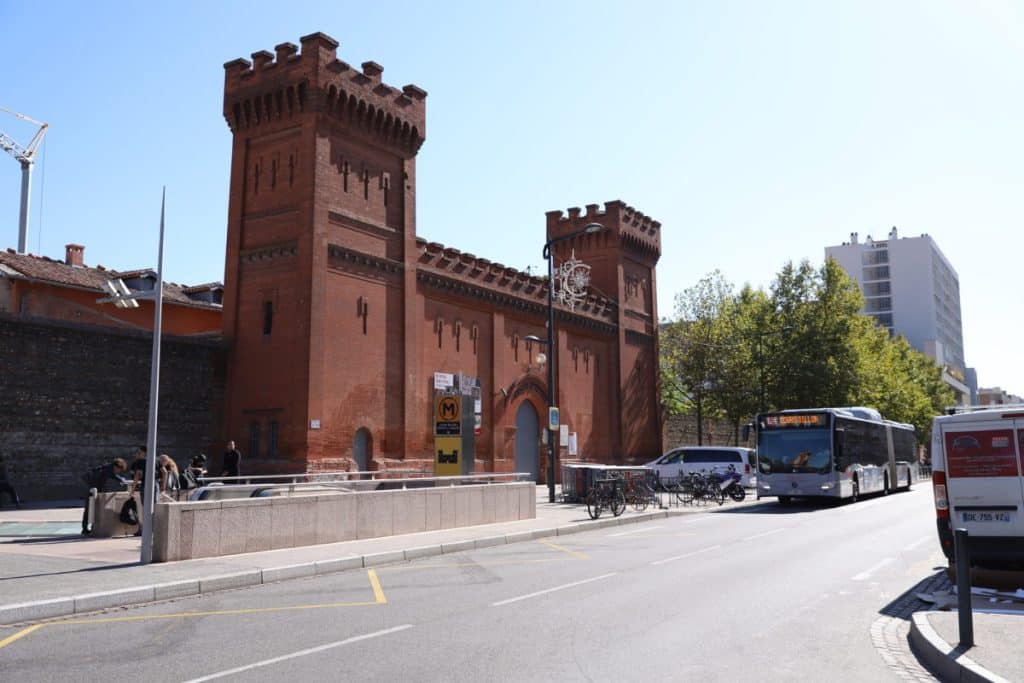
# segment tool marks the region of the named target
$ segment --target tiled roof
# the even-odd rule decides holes
[[[156,275],[152,269],[140,269],[128,271],[119,271],[98,266],[70,266],[62,261],[30,254],[19,254],[11,249],[0,251],[0,263],[10,269],[29,279],[56,285],[90,289],[104,294],[103,284],[108,280],[118,278],[127,279],[143,277],[148,274]],[[224,286],[219,283],[210,283],[196,288],[164,281],[164,300],[168,302],[203,307],[220,308],[220,305],[190,298],[187,294],[197,291],[204,291],[214,286]]]

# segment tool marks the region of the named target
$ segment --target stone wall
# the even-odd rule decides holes
[[[305,546],[534,518],[536,514],[536,485],[530,481],[484,485],[444,486],[403,490],[358,492],[160,504],[155,507],[153,559],[158,562],[182,560]]]
[[[0,452],[4,457],[11,480],[24,501],[70,499],[84,496],[82,473],[115,457],[130,458],[136,447],[147,440],[152,342],[151,334],[21,317],[0,313]],[[195,453],[206,452],[214,441],[221,408],[223,352],[219,341],[164,336],[161,355],[158,451],[169,454],[182,465]]]
[[[664,451],[683,445],[698,445],[697,432],[697,422],[694,415],[690,414],[667,415],[663,431]],[[742,424],[737,434],[732,424],[724,420],[704,419],[702,446],[720,445],[735,445],[754,448],[753,434],[746,442],[742,438]]]

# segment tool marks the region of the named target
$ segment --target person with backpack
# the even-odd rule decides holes
[[[82,526],[82,535],[88,535],[92,533],[92,526],[89,516],[97,492],[114,492],[122,490],[127,481],[122,475],[129,467],[123,458],[116,458],[109,463],[96,467],[86,472],[83,478],[88,488],[83,511]]]
[[[177,492],[181,489],[179,471],[176,462],[166,454],[161,454],[158,459],[158,490],[162,493],[166,494],[173,499],[177,499]]]
[[[182,491],[200,487],[200,480],[207,475],[207,470],[205,466],[207,459],[205,454],[199,454],[191,459],[190,463],[185,469],[181,471],[179,478]]]

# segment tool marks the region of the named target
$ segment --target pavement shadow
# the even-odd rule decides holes
[[[922,593],[927,594],[943,591],[952,591],[952,585],[947,574],[945,567],[939,567],[935,573],[926,577],[890,602],[878,611],[882,615],[908,621],[915,612],[932,607],[932,603],[921,600],[917,595]]]
[[[110,570],[138,566],[142,565],[138,562],[133,562],[129,563],[105,564],[87,567],[79,567],[74,569],[46,572],[35,572],[28,574],[5,576],[0,577],[0,582],[4,581],[31,578],[76,574],[90,572],[101,572]]]

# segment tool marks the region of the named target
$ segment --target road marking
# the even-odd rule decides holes
[[[857,581],[864,581],[871,577],[875,572],[889,564],[894,562],[895,558],[885,558],[866,570],[852,577],[852,580]]]
[[[761,533],[746,537],[741,539],[741,541],[748,541],[771,535],[777,533],[788,530],[790,527],[784,527],[771,530]]]
[[[539,542],[547,546],[561,551],[584,560],[589,560],[590,558],[586,554],[566,548],[551,542],[543,539],[539,539]]]
[[[378,578],[374,569],[368,569],[368,575],[376,600],[376,604],[386,604],[387,602],[386,598],[383,592]]]
[[[913,543],[904,547],[904,551],[908,551],[913,550],[928,542],[932,540],[932,536],[926,536]]]
[[[362,641],[395,633],[412,628],[412,623],[353,637],[284,655],[196,678],[186,683],[198,683],[228,676],[313,654]]]
[[[0,649],[1,649],[23,637],[45,626],[47,624],[37,624],[26,628],[0,641]]]
[[[722,547],[719,545],[709,547],[685,554],[651,562],[650,564],[653,566],[664,564],[686,558],[703,553],[713,551]]]
[[[627,531],[620,532],[607,535],[608,538],[612,538],[624,536],[639,533],[643,533],[651,530],[664,528],[662,525],[649,526],[651,527],[634,529]]]
[[[153,615],[139,615],[116,617],[85,619],[72,619],[55,622],[53,624],[100,624],[163,619],[188,618],[211,616],[224,616],[293,611],[350,607],[375,606],[387,603],[374,569],[369,569],[368,575],[374,595],[374,601],[346,602],[300,605],[277,607],[253,608],[243,608],[230,610],[199,611]],[[25,634],[15,634],[19,637]]]
[[[618,572],[613,572],[607,574],[566,584],[500,601],[491,604],[492,606],[497,607],[540,596],[566,589],[609,578],[618,574]]]

